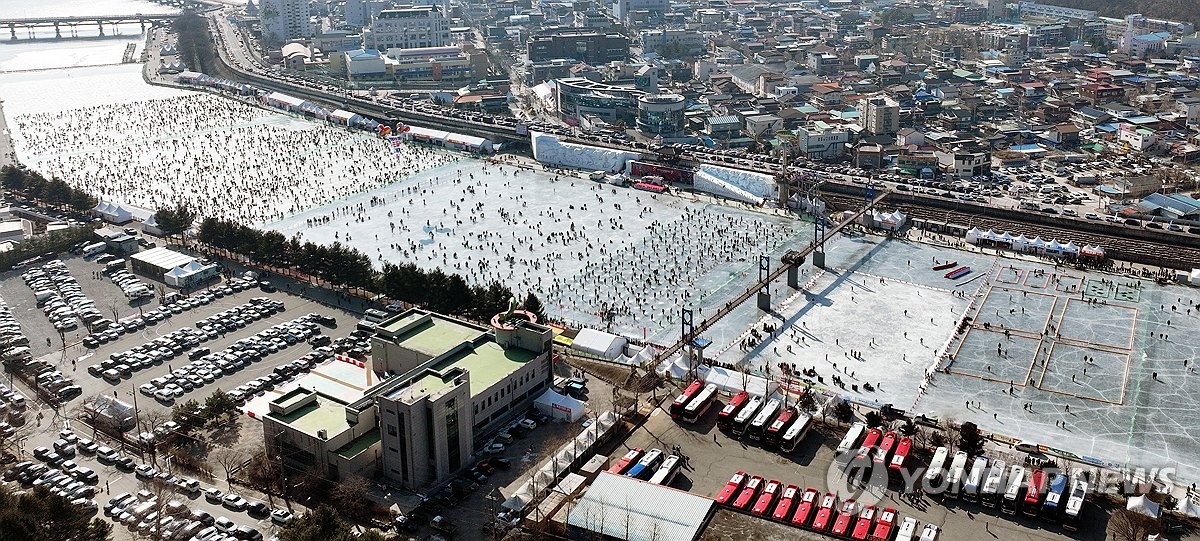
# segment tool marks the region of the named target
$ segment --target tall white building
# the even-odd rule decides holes
[[[313,33],[309,20],[308,0],[259,0],[259,15],[265,40],[269,45],[277,45],[292,39],[312,37]]]
[[[894,134],[899,130],[900,107],[898,102],[886,96],[875,96],[862,99],[859,103],[860,118],[866,132],[877,135]]]
[[[397,48],[407,49],[411,48],[440,47],[450,44],[449,23],[441,9],[433,6],[419,6],[407,8],[384,10],[372,21],[369,28],[364,31],[364,43],[367,48],[382,50]]]

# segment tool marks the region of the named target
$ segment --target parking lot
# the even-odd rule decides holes
[[[74,445],[73,464],[94,471],[94,500],[101,509],[112,496],[149,488],[158,501],[158,508],[175,498],[192,510],[203,510],[215,518],[227,516],[240,525],[252,526],[268,537],[277,527],[266,514],[253,515],[205,498],[200,491],[171,486],[165,491],[145,482],[149,473],[135,454],[125,454],[118,443],[101,433],[93,433],[81,420],[82,405],[98,396],[114,396],[136,405],[142,431],[153,432],[169,418],[173,402],[194,399],[201,403],[217,389],[228,392],[242,386],[249,398],[299,375],[300,371],[276,369],[305,356],[316,348],[304,338],[329,335],[334,343],[352,333],[357,317],[308,299],[253,287],[214,295],[211,291],[228,286],[228,281],[191,294],[192,302],[173,301],[164,312],[158,297],[131,303],[122,291],[100,272],[102,266],[79,257],[64,258],[65,271],[79,284],[79,290],[106,318],[135,324],[114,339],[91,349],[84,345],[85,325],[64,333],[65,349],[50,319],[39,308],[32,289],[20,277],[31,268],[5,273],[0,281],[0,294],[12,309],[29,341],[33,356],[45,361],[83,390],[56,410],[36,398],[37,394],[20,380],[9,384],[28,399],[25,426],[17,428],[18,460],[42,463],[31,455],[37,447],[59,454],[54,445],[68,425],[86,445]],[[221,354],[241,342],[239,355],[261,347],[261,359],[246,358],[242,368],[226,371],[193,369],[190,374],[180,374],[180,369],[193,361],[187,353],[203,347],[209,351],[192,355],[198,361],[207,356],[215,368]],[[233,432],[239,440],[225,443],[245,450],[261,448],[261,433],[255,420],[241,416]],[[191,391],[180,385],[181,396],[155,398],[154,393],[138,389],[173,372],[172,382],[190,381]],[[158,348],[132,351],[165,336],[184,338],[174,350],[161,340]],[[230,488],[221,480],[201,481],[195,489]],[[168,479],[176,472],[160,459],[155,472]],[[117,539],[133,538],[130,528],[120,524],[113,531]],[[235,488],[251,503],[266,499],[239,486]],[[105,378],[104,362],[128,365]],[[96,451],[86,451],[88,439],[95,439]],[[90,491],[73,485],[73,490],[84,496]],[[59,481],[66,486],[76,481],[65,476]],[[156,288],[162,286],[149,278],[139,277]],[[210,324],[203,330],[195,325],[204,319]],[[255,389],[246,384],[259,379]],[[225,330],[215,326],[231,322]],[[215,474],[222,470],[210,463]],[[107,454],[104,447],[116,448]],[[259,334],[256,343],[249,338]]]
[[[897,509],[900,517],[914,517],[923,525],[930,523],[942,526],[942,539],[978,539],[980,528],[987,528],[996,538],[1037,540],[1104,539],[1108,511],[1093,503],[1089,503],[1081,531],[1065,532],[1058,526],[1020,515],[1005,515],[995,509],[957,500],[926,496],[914,501],[897,492],[897,485],[882,493],[869,491],[850,494],[842,467],[834,465],[835,448],[846,431],[845,427],[817,425],[791,454],[764,449],[733,438],[716,427],[717,407],[713,407],[699,423],[689,425],[677,423],[663,409],[656,409],[644,425],[633,433],[611,456],[614,462],[630,448],[659,449],[669,452],[676,444],[687,460],[671,487],[714,498],[737,471],[804,488],[815,488],[821,492],[836,491],[865,503],[874,501],[878,508],[891,507]],[[782,531],[796,539],[827,539],[821,535],[727,509],[721,509],[704,539],[775,539]],[[987,454],[1012,458],[1010,449],[993,449]]]

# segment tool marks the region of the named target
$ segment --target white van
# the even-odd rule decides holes
[[[917,529],[919,525],[917,519],[910,517],[906,517],[899,529],[895,541],[912,541],[917,535]]]
[[[85,257],[88,257],[104,252],[106,248],[106,243],[102,242],[98,242],[96,243],[90,244],[84,247],[82,252]]]

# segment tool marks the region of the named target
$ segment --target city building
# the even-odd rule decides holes
[[[450,44],[449,23],[441,9],[433,6],[419,6],[399,9],[383,10],[363,33],[366,48],[379,50],[442,47]]]
[[[1030,1],[1023,1],[1019,3],[1019,12],[1022,17],[1036,17],[1056,19],[1073,19],[1087,21],[1097,19],[1097,13],[1092,10],[1079,9],[1039,3]]]
[[[643,12],[655,16],[660,16],[668,11],[670,3],[666,0],[613,0],[612,5],[612,16],[619,21],[626,21],[632,17],[635,13]]]
[[[309,16],[307,0],[261,0],[259,8],[259,17],[262,27],[264,40],[271,46],[276,46],[292,39],[311,37],[314,33]]]
[[[863,98],[859,103],[860,120],[864,129],[868,133],[876,135],[889,135],[897,133],[900,128],[900,107],[897,101],[887,96],[873,96]]]
[[[707,47],[707,40],[703,33],[697,31],[684,29],[655,29],[641,32],[639,37],[645,52],[657,52],[664,54],[671,52],[680,55],[690,55],[704,52]]]
[[[638,106],[637,127],[639,131],[651,136],[660,136],[666,139],[676,138],[684,135],[686,101],[683,96],[670,94],[661,95],[643,95],[638,98]]]
[[[351,476],[381,475],[406,488],[417,489],[442,482],[471,462],[477,438],[524,412],[551,383],[550,350],[552,330],[536,323],[533,315],[520,311],[495,316],[490,327],[474,325],[414,308],[380,322],[372,343],[372,354],[363,368],[336,360],[316,370],[335,373],[274,398],[261,418],[268,455],[279,456],[284,465],[293,471],[317,471],[334,481]]]
[[[610,123],[620,121],[630,126],[635,125],[638,108],[638,99],[646,93],[630,85],[615,85],[576,77],[555,80],[556,94],[555,92],[556,108],[561,118],[577,120],[588,115],[596,116]]]
[[[537,62],[558,59],[570,59],[595,65],[616,61],[626,60],[629,55],[629,40],[621,34],[586,31],[573,31],[569,30],[532,36],[527,43],[527,51],[530,62]]]
[[[387,57],[392,76],[399,80],[451,80],[471,77],[476,70],[471,56],[456,46],[405,49],[395,48],[387,50]]]
[[[847,142],[851,139],[848,130],[835,127],[825,122],[817,121],[800,127],[796,132],[796,143],[799,154],[812,160],[836,158],[845,154]]]

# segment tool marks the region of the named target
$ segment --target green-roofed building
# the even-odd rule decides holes
[[[364,390],[360,399],[348,403],[315,390],[296,389],[273,400],[263,420],[268,451],[277,450],[295,469],[321,467],[330,478],[381,473],[396,483],[415,490],[443,481],[468,464],[476,446],[475,436],[493,430],[529,408],[536,397],[551,385],[553,376],[550,363],[552,332],[522,312],[495,318],[491,326],[480,326],[414,308],[381,321],[374,336],[368,370],[379,376],[381,382]]]

